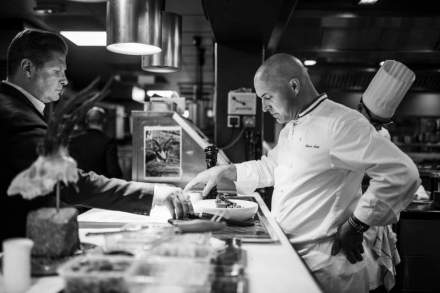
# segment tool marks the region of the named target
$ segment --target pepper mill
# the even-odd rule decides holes
[[[218,148],[214,145],[210,145],[204,149],[205,153],[205,158],[207,166],[207,169],[211,168],[217,165],[217,160]],[[217,196],[217,186],[213,187],[209,193],[206,198],[209,199],[215,199]]]

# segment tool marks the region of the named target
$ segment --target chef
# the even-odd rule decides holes
[[[297,58],[286,54],[276,54],[265,61],[256,72],[254,79],[255,90],[262,102],[263,110],[268,112],[280,123],[286,123],[280,134],[277,146],[259,160],[211,168],[197,175],[184,189],[188,190],[200,183],[204,185],[203,196],[224,177],[234,181],[239,193],[247,194],[261,187],[274,186],[272,201],[272,212],[279,224],[326,292],[369,292],[368,263],[374,261],[372,255],[364,249],[363,234],[370,226],[385,225],[396,222],[399,214],[410,202],[419,184],[418,171],[413,162],[393,144],[381,136],[360,113],[330,100],[326,94],[318,94],[305,67]],[[372,178],[367,191],[362,196],[360,188],[364,172]]]
[[[358,109],[370,122],[378,132],[382,136],[389,140],[391,139],[389,132],[384,126],[391,123],[396,110],[411,86],[415,80],[415,74],[406,66],[400,62],[393,60],[386,60],[378,71],[362,96]],[[387,291],[391,290],[395,283],[396,265],[401,262],[396,246],[397,239],[395,234],[392,230],[391,225],[385,226],[374,226],[364,233],[364,238],[368,247],[372,249],[372,253],[377,265],[373,264],[369,266],[370,289],[375,289],[382,285]],[[416,192],[417,197],[429,197],[421,184]]]

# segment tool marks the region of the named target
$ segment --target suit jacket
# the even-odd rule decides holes
[[[93,171],[99,174],[101,174],[109,178],[122,178],[122,172],[118,162],[117,147],[115,140],[111,139],[102,131],[95,129],[88,129],[83,132],[73,137],[72,138],[69,145],[69,153],[76,161],[79,168],[85,171]]]
[[[12,180],[17,174],[30,166],[38,157],[36,150],[38,145],[43,139],[47,130],[47,125],[43,117],[23,94],[16,89],[4,83],[0,83],[0,153],[1,157],[0,164],[0,212],[1,216],[0,229],[0,241],[6,238],[25,236],[26,217],[29,211],[45,206],[53,206],[54,200],[53,194],[36,198],[32,200],[24,200],[21,195],[9,196],[5,193]],[[118,210],[129,212],[147,214],[151,208],[152,196],[145,196],[142,184],[135,182],[129,182],[117,179],[110,179],[92,172],[86,173],[79,170],[79,180],[77,184],[78,189],[70,185],[61,189],[61,198],[63,202],[72,205],[79,204],[84,206]]]

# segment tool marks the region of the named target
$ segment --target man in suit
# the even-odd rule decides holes
[[[0,150],[2,157],[0,165],[0,213],[2,218],[0,230],[0,241],[6,238],[24,236],[26,219],[28,212],[43,206],[53,205],[53,195],[38,197],[32,200],[25,200],[19,195],[7,196],[6,191],[13,178],[20,172],[29,167],[38,157],[36,150],[38,145],[43,139],[47,130],[47,125],[42,114],[46,103],[57,101],[68,82],[65,75],[67,47],[64,41],[59,35],[44,31],[26,29],[16,35],[9,46],[7,53],[7,80],[0,83],[0,135],[1,139]],[[179,193],[174,189],[167,186],[136,182],[129,182],[117,179],[110,179],[92,172],[86,173],[78,169],[79,177],[77,184],[78,189],[70,185],[62,188],[61,193],[61,199],[66,203],[144,214],[148,214],[153,204],[153,200],[167,205],[173,217],[181,218],[188,209],[187,203],[181,199]]]
[[[92,107],[87,113],[85,119],[86,129],[83,131],[72,137],[69,146],[69,154],[76,160],[78,167],[85,171],[92,171],[110,178],[122,178],[122,172],[118,162],[117,147],[116,141],[107,136],[104,132],[104,126],[106,122],[106,113],[104,109],[100,107]]]

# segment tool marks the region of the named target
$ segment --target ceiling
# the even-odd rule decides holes
[[[405,63],[418,74],[413,90],[440,91],[440,7],[437,1],[421,0],[417,1],[401,0],[379,0],[375,5],[363,6],[358,4],[359,0],[243,0],[239,1],[221,0],[203,0],[204,8],[213,28],[215,38],[219,42],[240,46],[240,41],[252,42],[265,48],[266,56],[279,52],[290,53],[302,59],[314,59],[319,63],[309,69],[322,86],[349,90],[361,90],[366,87],[377,69],[381,61],[388,59],[395,59]]]
[[[150,86],[186,90],[185,95],[191,95],[196,81],[197,51],[193,43],[193,36],[202,36],[202,45],[205,49],[205,64],[202,71],[203,83],[212,88],[214,81],[214,41],[239,47],[244,43],[264,47],[266,56],[279,52],[291,53],[302,59],[316,59],[319,64],[309,69],[313,76],[324,86],[349,90],[360,90],[366,86],[382,60],[389,59],[400,60],[416,71],[417,79],[413,89],[423,91],[440,91],[440,8],[436,0],[379,0],[375,5],[361,6],[353,0],[166,0],[166,10],[183,15],[183,67],[180,72],[166,75],[154,75],[156,83]],[[37,27],[55,30],[105,30],[105,2],[94,0],[1,0],[0,5],[0,60],[4,67],[6,47],[12,37],[25,22]],[[79,47],[69,43],[68,74],[74,88],[81,88],[98,75],[106,77],[117,73],[128,79],[141,75],[153,75],[140,70],[140,57],[127,56],[110,53],[102,47]],[[52,14],[39,15],[33,10],[37,8],[53,8]]]
[[[108,51],[103,47],[80,47],[68,41],[69,49],[67,74],[73,88],[77,90],[85,86],[97,76],[101,76],[104,79],[116,74],[121,76],[122,80],[127,83],[138,83],[138,76],[148,77],[141,80],[148,80],[153,76],[154,84],[147,84],[147,88],[155,89],[168,88],[184,91],[188,96],[193,94],[193,86],[196,81],[197,57],[197,51],[192,38],[196,36],[201,37],[201,45],[205,50],[205,64],[203,68],[203,84],[212,85],[214,80],[213,57],[213,35],[210,25],[204,16],[200,0],[167,0],[165,10],[182,15],[182,68],[179,72],[166,74],[155,74],[147,72],[141,70],[141,58],[137,56],[132,56],[117,54]],[[105,30],[106,14],[106,2],[97,0],[78,0],[74,1],[60,0],[1,0],[0,5],[0,59],[4,68],[5,62],[5,57],[7,45],[15,34],[23,28],[23,24],[54,31],[71,30]],[[45,14],[37,13],[36,9],[52,9],[52,13]]]

